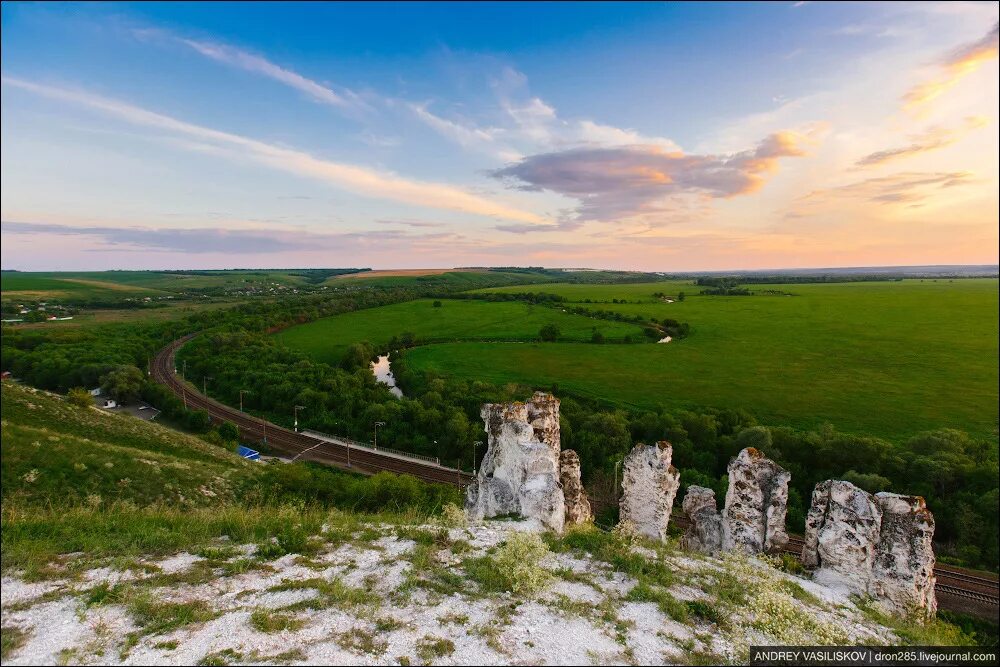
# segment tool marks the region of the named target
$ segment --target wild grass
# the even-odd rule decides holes
[[[2,625],[0,628],[0,658],[5,660],[10,657],[25,644],[30,636],[28,632],[14,625]]]
[[[298,630],[305,625],[305,621],[288,614],[265,608],[254,609],[249,619],[252,627],[261,632],[272,634],[273,633]]]

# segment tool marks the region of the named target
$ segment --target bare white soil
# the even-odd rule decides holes
[[[554,574],[542,592],[526,597],[508,593],[483,595],[460,562],[488,553],[522,525],[511,522],[489,522],[482,525],[449,529],[449,537],[463,549],[444,548],[433,556],[447,571],[465,578],[451,591],[443,593],[420,586],[404,589],[415,565],[408,558],[417,545],[390,526],[368,527],[368,537],[329,547],[305,560],[292,554],[269,562],[270,569],[218,577],[200,584],[168,583],[150,589],[160,604],[202,601],[214,618],[181,625],[160,634],[147,634],[125,604],[87,605],[87,591],[104,582],[112,585],[165,574],[182,575],[203,559],[184,553],[151,563],[157,567],[121,572],[104,567],[59,580],[31,584],[13,575],[2,580],[3,625],[27,632],[26,642],[4,661],[10,665],[61,664],[393,664],[494,665],[672,664],[707,656],[723,661],[742,662],[749,644],[783,644],[782,614],[789,615],[791,627],[805,620],[809,640],[839,637],[861,645],[897,643],[890,631],[871,622],[843,595],[754,561],[730,562],[638,548],[650,558],[661,558],[678,576],[669,593],[677,600],[702,600],[715,605],[711,592],[701,584],[726,568],[739,567],[738,577],[762,577],[764,593],[719,625],[697,617],[678,621],[665,614],[657,603],[627,599],[637,581],[580,552],[552,553],[541,564]],[[310,609],[293,606],[321,594],[316,589],[270,590],[285,583],[319,578],[377,594],[375,604]],[[292,629],[264,633],[249,622],[253,613],[291,606],[281,613],[302,622]],[[794,581],[811,595],[770,599],[785,581]],[[373,540],[372,527],[381,535]],[[253,552],[250,544],[239,551]]]

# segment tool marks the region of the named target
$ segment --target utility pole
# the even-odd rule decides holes
[[[621,465],[623,461],[623,458],[615,462],[615,473],[614,490],[613,490],[615,502],[617,503],[619,499],[618,472]]]
[[[379,426],[384,426],[386,422],[379,421],[374,422],[374,449],[378,450],[377,449],[377,435]]]
[[[297,414],[300,409],[305,409],[305,406],[296,405],[293,409],[294,417],[294,431],[298,433],[298,419]]]
[[[475,441],[473,444],[473,464],[472,473],[474,477],[476,474],[476,450],[478,446],[482,445],[482,441]]]
[[[242,389],[239,391],[240,409],[239,407],[241,414],[243,411],[243,397],[245,393],[252,393],[248,390]]]
[[[204,376],[203,379],[203,395],[207,396],[207,380],[210,379],[215,379],[211,376]]]
[[[186,379],[186,368],[187,362],[186,358],[183,362],[182,379]]]

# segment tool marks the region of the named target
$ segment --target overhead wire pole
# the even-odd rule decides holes
[[[298,411],[301,409],[305,409],[305,406],[294,405],[293,407],[294,421],[294,425],[293,430],[298,433]]]
[[[377,435],[379,426],[384,426],[386,422],[379,421],[374,422],[374,441],[373,445],[375,450],[377,450]]]
[[[478,446],[482,445],[482,441],[475,441],[473,444],[473,458],[472,475],[475,476],[476,474],[476,452]]]

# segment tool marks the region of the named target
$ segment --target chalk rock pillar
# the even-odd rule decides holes
[[[731,460],[728,469],[729,482],[723,515],[723,551],[741,551],[748,554],[779,551],[789,540],[784,529],[790,473],[765,457],[762,452],[754,448],[745,448]]]
[[[679,484],[679,473],[671,464],[672,448],[669,442],[661,441],[653,445],[637,444],[625,458],[623,467],[622,494],[620,502],[620,520],[632,522],[639,533],[653,539],[665,540],[673,503]]]
[[[882,492],[875,495],[882,513],[881,530],[873,564],[870,592],[887,610],[897,613],[908,613],[912,610],[932,617],[937,611],[934,573],[935,557],[932,546],[935,523],[933,515],[927,508],[923,497]]]
[[[570,524],[579,524],[594,520],[590,503],[581,481],[581,472],[579,456],[574,450],[563,450],[560,455],[560,477],[564,496],[565,512],[565,523]]]
[[[560,477],[559,401],[550,394],[537,391],[530,401],[505,404],[483,404],[481,412],[488,438],[488,447],[476,478],[467,489],[466,512],[472,520],[511,514],[517,514],[529,519],[536,519],[546,528],[561,532],[565,521],[564,497]]]
[[[718,510],[714,490],[699,486],[691,486],[687,489],[683,502],[683,510],[690,522],[690,526],[681,541],[682,547],[689,550],[712,555],[720,551],[722,544],[722,517]]]
[[[846,481],[826,480],[816,485],[806,523],[802,561],[807,568],[815,568],[813,578],[819,583],[849,593],[862,595],[868,592],[882,520],[882,509],[874,496]]]

